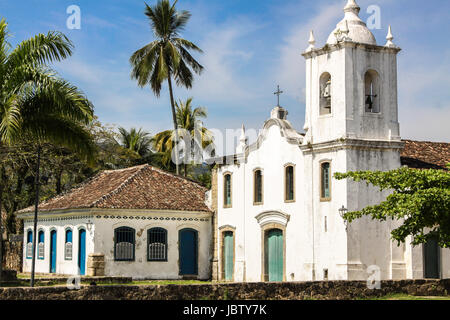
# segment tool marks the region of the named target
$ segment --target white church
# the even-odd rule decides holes
[[[373,34],[359,17],[360,8],[354,0],[349,0],[344,9],[345,17],[331,33],[324,47],[316,47],[312,31],[307,50],[302,54],[306,61],[306,119],[303,133],[299,133],[288,120],[288,112],[278,105],[273,109],[256,142],[249,146],[244,129],[235,155],[213,159],[217,166],[213,174],[213,207],[216,211],[214,249],[212,268],[213,279],[239,282],[341,280],[367,280],[374,270],[379,270],[381,279],[450,278],[450,249],[440,249],[435,243],[414,247],[408,243],[400,246],[391,240],[391,232],[400,222],[378,222],[366,217],[347,225],[340,215],[347,211],[354,211],[382,202],[388,194],[365,184],[346,180],[338,181],[333,178],[333,173],[365,170],[386,171],[402,167],[401,156],[406,147],[411,148],[416,144],[401,140],[398,116],[397,89],[397,54],[402,50],[394,44],[390,27],[386,45],[378,45]]]

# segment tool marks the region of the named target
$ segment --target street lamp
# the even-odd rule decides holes
[[[87,227],[88,231],[90,231],[91,232],[93,224],[90,219],[89,219],[87,223]]]
[[[344,221],[345,227],[346,227],[346,231],[348,231],[348,222],[344,217],[348,212],[348,210],[343,204],[342,208],[339,209],[339,213],[341,217]]]

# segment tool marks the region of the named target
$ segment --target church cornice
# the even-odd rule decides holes
[[[341,43],[333,44],[326,44],[323,48],[312,49],[306,52],[302,53],[302,56],[306,59],[312,58],[318,56],[331,53],[331,52],[338,51],[344,48],[353,48],[362,49],[366,51],[377,52],[385,52],[394,54],[398,54],[401,50],[401,48],[395,47],[389,47],[369,44],[352,42],[353,41],[346,41]]]
[[[324,152],[347,149],[375,150],[396,150],[400,151],[405,147],[405,143],[401,141],[392,141],[374,140],[352,139],[345,139],[344,138],[330,141],[312,144],[305,145],[299,146],[305,155],[312,152]]]

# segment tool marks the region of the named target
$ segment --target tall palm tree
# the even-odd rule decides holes
[[[79,90],[67,82],[57,77],[54,71],[49,68],[46,64],[64,59],[72,54],[73,45],[67,37],[58,32],[50,32],[46,35],[40,34],[22,42],[14,50],[8,42],[9,32],[5,19],[0,19],[0,148],[8,147],[24,136],[40,143],[49,142],[68,147],[93,163],[95,150],[91,136],[85,126],[93,119],[93,106]],[[37,190],[36,198],[33,247],[35,252],[37,220],[37,204],[40,196]],[[36,178],[36,187],[39,182],[39,169],[40,147],[38,147],[38,156]],[[34,283],[34,274],[35,254],[33,254],[32,271],[32,286]],[[0,171],[3,172],[2,161],[0,161]],[[2,196],[0,189],[0,209]],[[1,259],[1,244],[0,246],[0,261]]]
[[[156,96],[159,98],[163,82],[167,81],[169,89],[172,114],[176,141],[178,141],[176,112],[172,83],[172,76],[175,80],[177,85],[192,88],[193,76],[192,70],[199,75],[204,68],[192,57],[188,50],[203,51],[193,43],[180,37],[180,32],[183,31],[191,15],[188,11],[176,12],[175,6],[178,0],[171,5],[169,0],[159,0],[157,4],[152,7],[146,4],[145,14],[149,18],[156,40],[150,43],[138,50],[131,56],[130,61],[132,68],[131,78],[138,81],[138,86],[143,87],[149,85]],[[179,174],[179,167],[176,165],[177,174]]]
[[[190,98],[185,101],[179,100],[176,104],[176,116],[179,128],[189,135],[191,144],[190,147],[191,153],[190,157],[201,157],[203,149],[209,146],[213,146],[213,135],[207,128],[197,125],[201,118],[207,118],[207,113],[206,108],[198,107],[193,109],[192,104],[193,98]],[[154,149],[163,155],[163,163],[167,166],[170,164],[171,156],[174,146],[173,140],[174,132],[173,130],[166,130],[156,135],[153,139]],[[184,175],[187,176],[188,163],[184,162]]]
[[[121,145],[125,148],[137,154],[141,157],[148,155],[151,150],[151,139],[150,133],[143,131],[142,128],[136,131],[136,128],[131,128],[129,132],[124,128],[120,126],[119,131],[120,136],[119,137]]]

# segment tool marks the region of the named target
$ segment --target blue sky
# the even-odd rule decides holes
[[[196,56],[206,69],[196,80],[191,91],[176,87],[176,97],[183,99],[193,95],[195,106],[206,106],[210,114],[205,122],[206,127],[220,129],[238,129],[243,123],[249,128],[259,129],[276,103],[273,93],[278,83],[285,92],[280,102],[290,112],[289,119],[297,130],[302,130],[304,122],[305,63],[301,53],[307,46],[309,29],[314,29],[318,46],[324,45],[329,34],[343,17],[344,0],[179,0],[177,8],[190,10],[193,16],[183,36],[199,45],[206,53]],[[67,60],[54,66],[59,73],[82,89],[95,106],[96,113],[102,122],[127,127],[142,127],[153,134],[171,127],[171,117],[166,89],[158,100],[148,88],[140,90],[130,78],[129,58],[134,51],[154,39],[144,12],[144,1],[140,0],[26,0],[20,1],[0,0],[0,15],[6,18],[13,36],[12,45],[35,34],[55,30],[63,32],[75,43],[75,54]],[[450,141],[450,45],[449,41],[450,1],[434,0],[357,0],[362,9],[360,15],[364,21],[370,16],[366,11],[368,5],[378,5],[381,9],[381,30],[372,30],[380,45],[385,44],[388,25],[392,25],[395,43],[403,49],[398,58],[399,78],[399,110],[402,138],[438,141]],[[81,9],[81,30],[70,30],[65,26],[68,15],[65,11],[69,5],[78,5]],[[148,0],[153,5],[157,0]]]

